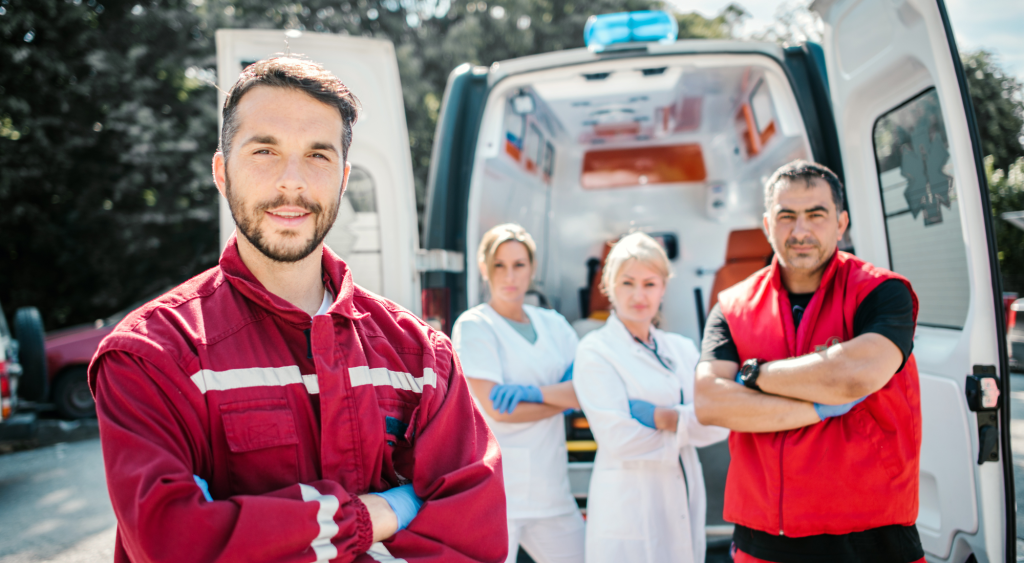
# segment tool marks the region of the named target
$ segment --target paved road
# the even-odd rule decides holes
[[[97,438],[74,443],[62,443],[33,450],[0,456],[0,563],[32,563],[46,561],[65,563],[110,562],[113,558],[115,520],[107,494],[100,447]]]

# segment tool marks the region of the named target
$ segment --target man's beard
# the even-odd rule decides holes
[[[811,260],[811,264],[803,263],[801,269],[816,270],[820,268],[829,261],[831,254],[826,253],[821,243],[814,236],[812,236],[802,239],[791,237],[785,241],[784,246],[787,252],[783,256],[787,266],[792,268],[801,267],[794,263],[802,258],[804,260]],[[814,250],[803,254],[803,256],[795,256],[790,247],[798,245],[803,246],[808,245],[813,246]]]
[[[300,261],[310,255],[323,241],[336,220],[340,204],[340,198],[325,212],[320,204],[308,201],[301,197],[291,200],[282,194],[273,200],[258,204],[251,210],[246,209],[244,203],[232,189],[230,180],[225,170],[225,191],[231,213],[239,232],[256,248],[268,258],[275,261],[288,263]],[[260,228],[265,214],[268,210],[284,206],[292,206],[302,208],[314,215],[315,226],[313,235],[300,248],[288,248],[281,244],[271,245],[264,237]],[[292,240],[300,235],[293,231],[287,231],[281,235]]]

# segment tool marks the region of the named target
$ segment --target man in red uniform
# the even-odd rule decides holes
[[[294,562],[335,561],[500,562],[507,556],[505,505],[498,446],[474,404],[449,340],[401,307],[354,284],[351,269],[322,243],[335,219],[350,169],[346,159],[357,111],[355,96],[334,76],[309,61],[278,57],[249,65],[226,98],[220,151],[214,156],[213,171],[218,190],[226,197],[238,229],[224,250],[218,265],[129,315],[101,345],[90,367],[90,381],[96,401],[109,489],[118,524],[116,562],[184,561]]]
[[[701,423],[729,427],[731,462],[726,485],[724,518],[735,523],[736,562],[825,563],[908,563],[925,560],[915,525],[918,508],[918,477],[921,434],[920,395],[916,363],[911,353],[918,303],[908,280],[892,272],[876,267],[836,248],[849,223],[838,178],[822,165],[797,160],[779,169],[766,184],[764,227],[776,255],[771,264],[720,295],[706,326],[695,391],[696,414]]]

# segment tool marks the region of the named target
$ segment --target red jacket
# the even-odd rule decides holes
[[[408,528],[384,543],[393,556],[412,562],[503,562],[508,548],[501,464],[497,442],[474,405],[449,339],[404,309],[355,285],[347,265],[326,247],[322,261],[325,284],[336,297],[328,315],[313,317],[268,292],[243,265],[232,237],[217,266],[127,316],[102,343],[89,369],[90,381],[96,400],[108,485],[118,525],[115,562],[250,562],[375,561],[369,554],[372,532],[367,507],[355,497],[411,481],[425,504]],[[192,474],[206,479],[215,502],[205,502]]]
[[[782,432],[760,433],[731,432],[730,440],[731,463],[726,483],[724,519],[753,529],[794,537],[822,534],[844,534],[889,525],[912,525],[917,517],[921,425],[919,380],[915,360],[911,354],[904,367],[886,385],[845,414],[807,427]],[[782,286],[777,258],[770,266],[720,294],[721,307],[741,359],[779,360],[814,352],[817,348],[852,339],[854,315],[860,302],[885,279],[899,279],[912,291],[915,321],[919,305],[908,280],[894,273],[874,266],[844,252],[836,252],[795,333],[787,290]]]

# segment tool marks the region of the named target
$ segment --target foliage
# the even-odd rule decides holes
[[[760,32],[753,34],[752,39],[775,42],[782,44],[797,44],[809,41],[821,43],[823,35],[823,24],[819,16],[808,8],[811,3],[806,0],[787,0],[777,6],[773,23]]]
[[[990,198],[994,217],[993,221],[1004,291],[1012,291],[1024,296],[1024,230],[1000,218],[1003,213],[1024,210],[1024,158],[1019,158],[1005,170],[995,168],[995,157],[990,155],[985,158],[985,166],[990,192]]]
[[[478,65],[537,53],[583,46],[583,27],[590,14],[662,7],[662,2],[642,0],[506,0],[502,2],[415,0],[0,0],[0,159],[0,301],[9,313],[23,305],[39,305],[49,329],[103,317],[214,265],[218,256],[218,198],[210,176],[210,159],[217,143],[214,29],[229,27],[293,29],[385,38],[396,44],[413,159],[418,205],[421,212],[435,126],[448,73],[463,61]],[[680,14],[681,37],[728,37],[743,11],[733,5],[716,18]]]
[[[976,117],[985,161],[1003,289],[1024,295],[1024,232],[1001,218],[1003,213],[1024,210],[1024,148],[1021,143],[1024,130],[1024,101],[1020,82],[1002,70],[992,54],[984,51],[961,54]]]
[[[676,17],[679,27],[679,39],[690,38],[727,39],[735,37],[736,28],[749,14],[743,7],[735,3],[731,3],[725,7],[719,15],[713,18],[707,18],[698,12],[684,13],[677,13]]]
[[[0,272],[0,299],[9,314],[18,306],[39,305],[49,328],[104,316],[133,301],[187,277],[216,261],[216,200],[208,163],[216,142],[214,91],[203,86],[188,69],[212,64],[212,47],[193,3],[177,0],[140,4],[109,0],[0,0],[0,124]]]
[[[1024,94],[1021,83],[1013,77],[1006,74],[998,64],[994,55],[983,50],[961,55],[974,107],[984,155],[992,155],[994,160],[994,168],[1005,170],[1019,158],[1024,156],[1024,149],[1022,145],[1024,130]]]

